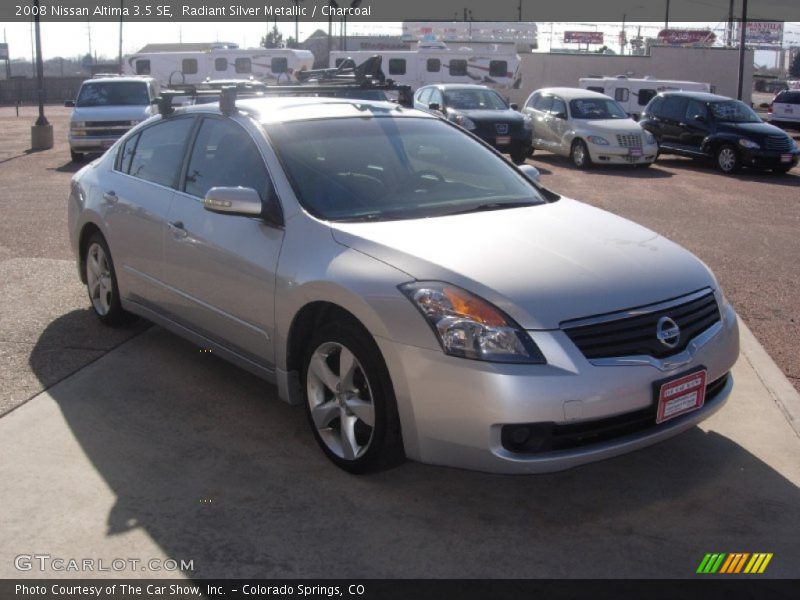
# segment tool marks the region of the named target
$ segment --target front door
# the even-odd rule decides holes
[[[165,279],[172,293],[169,309],[172,318],[260,366],[274,365],[273,335],[275,275],[283,236],[283,230],[268,225],[260,218],[216,214],[204,209],[202,199],[212,186],[255,188],[264,200],[274,193],[267,169],[255,142],[241,124],[229,118],[205,117],[201,123],[188,163],[182,189],[176,193],[168,217],[169,230],[165,244]]]

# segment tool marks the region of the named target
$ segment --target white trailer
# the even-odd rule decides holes
[[[296,83],[295,73],[301,70],[311,69],[315,58],[310,51],[281,48],[274,49],[256,48],[243,49],[226,44],[200,51],[154,52],[133,54],[124,61],[123,70],[128,75],[145,75],[155,78],[165,87],[201,83],[207,79],[242,79],[253,78],[261,81],[275,83]]]
[[[474,51],[469,48],[450,49],[441,42],[421,42],[416,50],[394,51],[333,51],[330,55],[330,67],[337,67],[347,58],[352,58],[357,65],[377,53],[383,57],[383,70],[387,77],[399,84],[411,86],[414,90],[422,86],[435,83],[459,83],[482,84],[499,90],[518,89],[522,84],[519,70],[520,58],[516,52],[507,50],[487,51]]]
[[[631,117],[638,120],[644,108],[654,96],[663,91],[688,91],[713,92],[710,83],[670,80],[660,80],[650,76],[639,79],[618,76],[616,77],[588,77],[579,79],[579,87],[604,94],[613,98],[622,106]]]

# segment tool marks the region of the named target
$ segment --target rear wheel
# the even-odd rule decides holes
[[[316,440],[327,457],[339,467],[353,473],[365,473],[393,466],[403,459],[402,441],[393,388],[379,349],[371,337],[356,321],[340,320],[323,325],[312,338],[303,363],[302,378],[308,418]]]
[[[729,144],[723,144],[717,149],[715,157],[717,167],[725,174],[731,174],[737,172],[741,166],[739,154],[735,147]]]
[[[582,140],[575,140],[572,145],[570,155],[573,164],[579,169],[586,169],[590,167],[592,163],[587,146]]]
[[[93,233],[85,246],[84,263],[88,294],[95,314],[102,323],[112,326],[120,326],[130,321],[135,317],[122,309],[113,261],[105,239],[98,233]]]

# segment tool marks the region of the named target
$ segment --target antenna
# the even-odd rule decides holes
[[[220,93],[220,99],[219,104],[220,110],[224,115],[229,116],[237,112],[236,106],[237,86],[223,86]]]

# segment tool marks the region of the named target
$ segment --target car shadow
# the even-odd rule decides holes
[[[69,161],[58,167],[48,167],[47,170],[61,172],[71,173],[75,173],[91,161],[87,160],[86,161],[80,162]]]
[[[274,387],[156,326],[49,390],[91,469],[86,469],[86,482],[74,480],[70,489],[53,489],[53,481],[42,482],[50,496],[62,498],[100,475],[117,499],[112,509],[84,527],[103,528],[109,537],[140,529],[174,560],[194,560],[190,577],[334,577],[338,578],[447,577],[691,577],[706,551],[774,551],[770,575],[796,574],[797,541],[786,533],[800,520],[800,494],[794,484],[740,445],[718,433],[695,428],[664,443],[614,459],[560,473],[518,477],[493,475],[408,462],[395,469],[367,476],[349,475],[330,464],[315,444],[303,410],[279,401]],[[37,375],[45,369],[51,337],[61,338],[71,316],[66,315],[50,323],[33,349],[29,362]]]
[[[651,179],[668,178],[673,176],[673,173],[658,168],[659,161],[656,161],[651,167],[638,167],[630,165],[617,165],[595,164],[583,172],[588,175],[617,176],[624,175],[632,178]],[[539,167],[540,162],[557,167],[562,167],[577,169],[573,167],[569,159],[555,154],[541,153],[537,152],[530,160],[536,161],[535,166],[544,174],[544,170]]]
[[[710,161],[699,159],[695,160],[688,158],[672,156],[660,156],[655,163],[669,169],[686,170],[729,178],[745,181],[759,182],[792,187],[800,186],[800,166],[795,167],[787,173],[776,173],[757,169],[745,168],[732,175],[727,175],[716,169]]]

